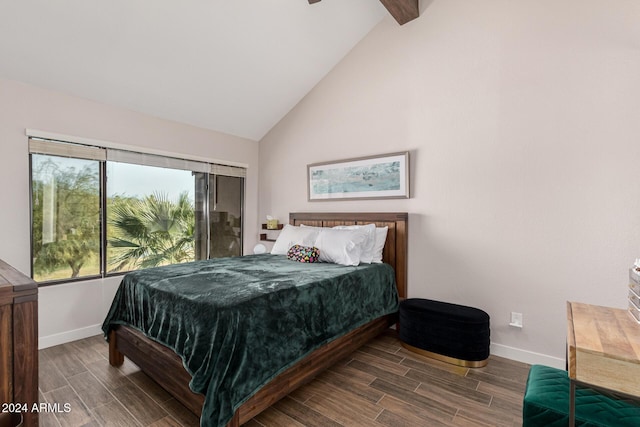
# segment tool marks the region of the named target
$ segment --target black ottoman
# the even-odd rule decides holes
[[[404,347],[417,353],[460,366],[471,367],[481,367],[486,365],[488,361],[490,344],[490,336],[489,315],[482,310],[471,307],[425,299],[411,298],[401,301],[399,309],[399,337]]]

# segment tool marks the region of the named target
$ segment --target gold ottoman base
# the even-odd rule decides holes
[[[489,358],[479,361],[469,361],[455,358],[424,350],[410,345],[403,342],[401,342],[401,345],[410,351],[421,355],[427,357],[448,363],[459,366],[473,368],[485,367],[488,363]]]

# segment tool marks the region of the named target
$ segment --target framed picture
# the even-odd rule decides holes
[[[409,198],[409,152],[400,152],[390,154],[357,158],[307,165],[308,191],[308,201],[336,200],[396,198]]]

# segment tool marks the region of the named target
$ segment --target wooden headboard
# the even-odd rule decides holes
[[[318,213],[308,212],[290,213],[289,223],[296,226],[301,224],[320,227],[331,227],[339,225],[363,225],[373,223],[380,227],[388,226],[388,231],[383,253],[383,261],[391,265],[395,269],[397,287],[400,298],[406,298],[407,286],[407,244],[408,238],[407,233],[408,213],[364,212],[331,213],[323,212]]]

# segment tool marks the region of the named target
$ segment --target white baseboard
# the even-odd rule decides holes
[[[89,337],[102,334],[101,324],[97,324],[86,327],[52,335],[39,337],[38,344],[38,348],[42,349]]]
[[[490,353],[494,355],[529,364],[541,364],[561,369],[566,369],[565,359],[520,349],[500,344],[491,343]],[[102,334],[101,324],[97,324],[86,327],[47,336],[39,337],[39,344],[38,348],[42,349],[93,336]]]
[[[566,363],[564,358],[559,358],[547,355],[529,351],[511,347],[499,344],[491,343],[490,353],[494,355],[529,364],[540,364],[562,369],[566,369]]]

